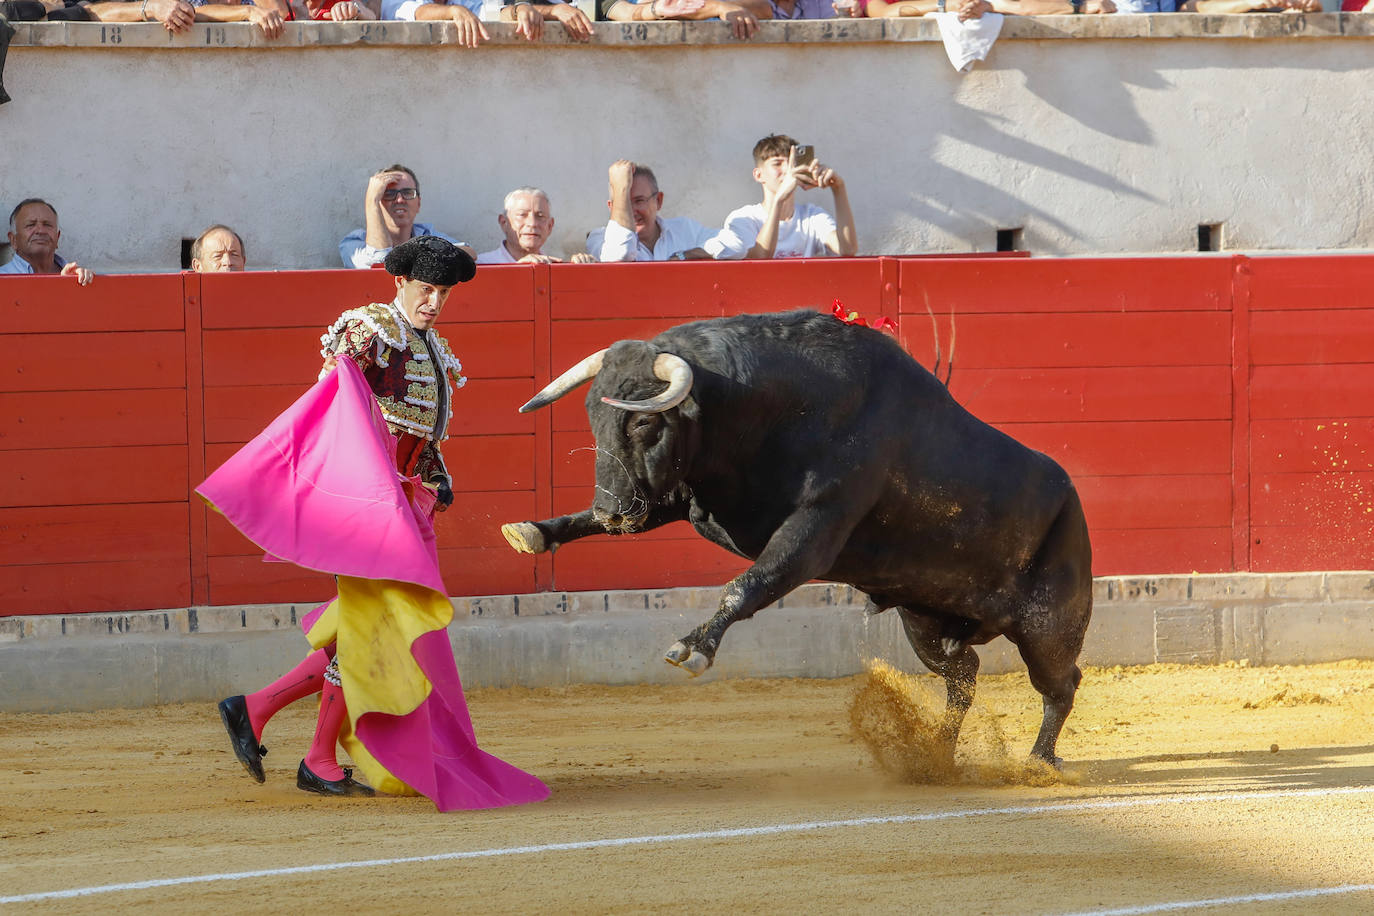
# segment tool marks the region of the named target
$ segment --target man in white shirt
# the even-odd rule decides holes
[[[592,230],[587,237],[587,251],[601,262],[713,259],[723,248],[714,231],[687,217],[664,218],[658,215],[664,198],[653,172],[649,167],[623,159],[611,164],[609,171],[610,199],[608,203],[610,219],[604,228]]]
[[[353,231],[340,242],[340,256],[345,267],[366,269],[382,263],[392,248],[415,237],[430,235],[438,236],[463,249],[471,257],[474,251],[467,244],[436,230],[429,224],[416,222],[421,203],[418,179],[413,171],[404,165],[394,164],[383,169],[371,176],[365,194],[365,227]]]
[[[561,258],[543,253],[542,248],[552,235],[554,221],[548,196],[543,190],[532,187],[520,187],[507,194],[503,203],[503,211],[497,218],[505,237],[504,241],[494,249],[480,254],[476,258],[477,264],[552,263],[562,262]],[[579,252],[570,259],[573,264],[595,262],[591,256]]]
[[[799,162],[797,157],[798,143],[787,135],[769,135],[755,144],[753,177],[763,186],[763,203],[739,208],[727,216],[725,226],[718,237],[723,248],[721,259],[812,257],[831,255],[854,256],[858,249],[854,219],[844,182],[835,171],[812,158]],[[794,202],[795,191],[829,187],[833,191],[835,216],[814,205]]]
[[[44,200],[37,198],[30,198],[21,201],[10,214],[8,239],[13,252],[12,260],[0,267],[0,274],[19,275],[50,275],[75,276],[80,286],[90,285],[95,276],[92,271],[64,258],[57,253],[61,233],[55,208]]]

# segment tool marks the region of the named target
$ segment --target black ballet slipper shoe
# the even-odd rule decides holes
[[[219,712],[230,739],[235,756],[249,774],[259,783],[266,781],[261,759],[267,752],[267,748],[259,743],[253,733],[244,696],[238,695],[222,700],[218,705]]]
[[[352,768],[343,768],[344,778],[336,781],[325,780],[310,770],[303,759],[299,766],[297,776],[298,789],[323,795],[344,796],[375,796],[375,790],[368,786],[352,779]]]

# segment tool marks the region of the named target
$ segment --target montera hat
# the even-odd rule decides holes
[[[472,279],[476,271],[475,259],[444,238],[428,235],[413,238],[393,248],[386,256],[384,266],[390,274],[439,286],[451,286]]]

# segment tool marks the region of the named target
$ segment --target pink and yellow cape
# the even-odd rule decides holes
[[[338,366],[211,475],[196,491],[271,557],[337,576],[338,597],[307,615],[301,626],[316,649],[335,643],[348,716],[340,741],[370,784],[387,794],[424,794],[442,811],[502,806],[543,800],[550,791],[540,780],[478,748],[447,633],[453,612],[440,576],[431,517],[435,497],[415,478],[404,478],[396,472],[395,439],[390,435],[362,373],[350,359],[339,359]]]

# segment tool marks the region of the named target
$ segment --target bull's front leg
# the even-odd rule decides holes
[[[694,677],[703,673],[712,665],[722,637],[732,623],[752,617],[758,610],[771,604],[789,592],[830,569],[852,530],[854,522],[838,513],[812,509],[794,514],[772,536],[754,565],[725,586],[717,613],[667,650],[664,660],[685,670]]]
[[[594,534],[622,534],[622,530],[608,529],[603,521],[597,518],[592,508],[577,513],[537,522],[528,521],[503,524],[500,532],[516,551],[534,554],[554,551],[563,544]],[[686,519],[686,506],[673,504],[655,507],[635,531],[646,531],[670,522]]]
[[[539,522],[527,521],[503,524],[500,531],[512,548],[519,552],[534,554],[554,551],[564,543],[594,534],[604,532],[604,528],[595,520],[590,508],[577,513]]]

